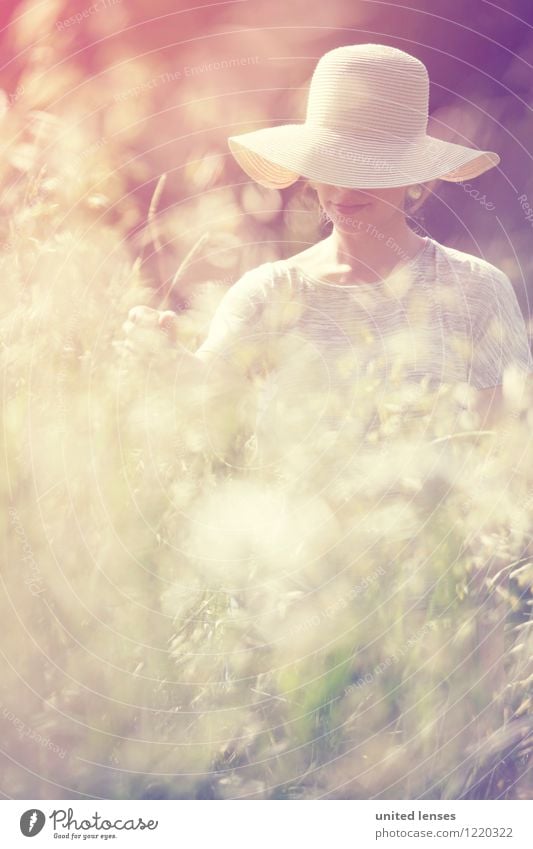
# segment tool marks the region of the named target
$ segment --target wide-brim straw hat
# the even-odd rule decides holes
[[[498,154],[438,139],[427,134],[429,91],[428,73],[423,63],[402,50],[380,44],[363,44],[337,48],[325,54],[317,64],[311,81],[305,122],[264,128],[228,138],[230,150],[244,171],[262,186],[279,189],[289,186],[302,177],[326,184],[350,188],[382,188],[409,185],[439,179],[455,182],[472,179],[500,162]]]

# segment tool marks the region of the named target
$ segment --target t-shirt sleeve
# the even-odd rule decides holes
[[[235,367],[239,367],[246,372],[257,354],[260,344],[260,330],[261,320],[268,294],[268,288],[271,281],[271,263],[265,263],[242,275],[236,283],[228,289],[219,303],[211,320],[207,337],[197,350],[196,355],[203,359],[209,359],[221,357]]]
[[[473,346],[470,382],[476,389],[484,389],[501,385],[505,371],[512,366],[526,373],[533,373],[533,362],[525,323],[512,285],[509,279],[503,272],[496,271],[484,280],[479,292],[476,314],[473,321]]]

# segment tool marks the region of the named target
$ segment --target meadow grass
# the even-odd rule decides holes
[[[141,260],[137,243],[125,239],[120,182],[105,166],[106,150],[95,148],[96,159],[77,161],[76,178],[66,179],[35,145],[27,167],[4,171],[6,224],[1,262],[3,286],[1,325],[3,416],[2,537],[5,541],[1,599],[2,649],[0,704],[3,727],[2,792],[14,798],[525,798],[531,791],[531,517],[532,513],[531,398],[508,386],[506,417],[488,431],[462,405],[465,388],[429,392],[413,411],[400,383],[386,387],[373,375],[361,381],[339,434],[318,427],[316,397],[302,402],[295,416],[283,404],[263,446],[254,444],[255,383],[198,384],[171,346],[143,357],[124,357],[115,344],[130,306],[140,303],[168,307],[181,285],[181,273],[170,275],[171,292],[152,275],[156,205],[151,207]],[[203,336],[221,289],[203,278],[193,287],[190,306],[179,318],[179,339],[192,350]],[[504,623],[505,649],[500,663],[494,642]]]

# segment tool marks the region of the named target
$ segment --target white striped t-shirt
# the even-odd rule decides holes
[[[480,389],[501,385],[504,372],[511,365],[529,373],[533,367],[525,324],[509,277],[484,259],[444,246],[428,237],[416,257],[379,282],[350,285],[332,284],[304,272],[288,260],[269,261],[245,273],[224,295],[212,320],[207,338],[196,353],[222,356],[238,367],[249,369],[256,363],[268,364],[275,386],[267,394],[283,390],[296,403],[313,392],[346,399],[371,378],[429,385],[463,382]]]

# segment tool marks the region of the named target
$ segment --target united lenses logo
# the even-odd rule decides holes
[[[43,812],[37,809],[30,809],[23,813],[20,819],[20,828],[23,835],[27,837],[32,837],[40,833],[45,823],[45,816]]]

